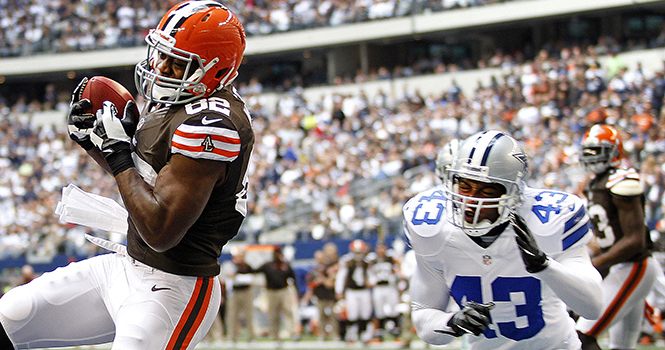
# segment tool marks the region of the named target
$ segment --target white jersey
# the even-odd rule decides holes
[[[425,288],[430,293],[412,293],[414,305],[446,311],[447,293],[461,306],[470,300],[481,303],[494,302],[496,306],[491,311],[491,324],[480,337],[470,337],[471,348],[475,350],[494,349],[580,349],[573,321],[568,315],[566,306],[550,287],[535,274],[527,273],[515,239],[515,234],[510,224],[488,248],[481,247],[460,229],[452,225],[446,218],[451,202],[445,198],[443,189],[439,187],[420,193],[407,202],[404,207],[405,229],[407,237],[418,258],[418,264],[429,265],[418,268],[429,269],[436,278],[430,278],[419,288]],[[515,211],[525,219],[541,250],[554,260],[569,249],[584,247],[590,239],[589,221],[582,200],[574,195],[558,191],[526,188],[524,203]],[[436,297],[430,294],[443,294]]]
[[[394,285],[397,279],[396,272],[398,266],[398,262],[391,252],[387,252],[385,256],[380,257],[375,253],[373,252],[368,254],[367,260],[370,262],[369,271],[372,285]]]

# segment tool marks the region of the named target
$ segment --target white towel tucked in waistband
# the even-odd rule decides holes
[[[83,191],[74,184],[70,184],[62,190],[62,199],[58,203],[54,213],[63,221],[121,234],[126,234],[128,229],[128,211],[112,199],[99,195]]]

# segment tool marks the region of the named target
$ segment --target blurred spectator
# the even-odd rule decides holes
[[[242,328],[243,320],[248,333],[247,341],[252,342],[255,336],[254,327],[254,297],[252,289],[255,271],[245,260],[245,252],[243,248],[237,248],[232,251],[232,263],[228,264],[224,264],[224,272],[228,297],[226,303],[227,306],[226,315],[227,336],[229,341],[235,342]]]
[[[317,250],[314,254],[315,265],[310,271],[307,276],[307,290],[301,301],[302,304],[306,305],[311,301],[315,304],[318,312],[318,317],[317,336],[319,340],[339,340],[339,328],[338,321],[334,312],[334,308],[336,301],[334,288],[335,278],[338,267],[336,259],[331,262],[323,250]]]
[[[31,265],[27,264],[21,268],[21,270],[22,278],[19,284],[26,284],[28,283],[37,277],[35,273],[34,269]]]
[[[296,278],[295,273],[291,266],[285,261],[284,256],[280,247],[275,247],[273,254],[273,259],[259,267],[256,271],[265,274],[267,292],[268,308],[268,313],[270,325],[270,334],[272,339],[276,341],[281,341],[280,334],[280,328],[285,327],[292,337],[297,336],[295,321],[294,310],[296,306],[293,302],[293,295],[291,290],[289,290],[289,286],[295,286],[295,282]]]

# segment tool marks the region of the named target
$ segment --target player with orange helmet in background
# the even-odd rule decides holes
[[[580,155],[580,160],[585,168],[593,174],[601,174],[610,169],[619,167],[624,156],[623,143],[618,131],[613,126],[600,124],[592,126],[585,134],[582,141],[582,152]]]
[[[600,318],[592,320],[583,318],[578,319],[577,328],[584,350],[600,350],[596,340],[605,330],[609,330],[610,349],[635,349],[641,329],[644,311],[645,299],[651,290],[657,276],[662,273],[659,263],[651,255],[651,242],[648,228],[645,222],[645,197],[639,174],[635,169],[623,167],[624,152],[622,139],[617,129],[610,125],[598,124],[591,127],[582,138],[580,161],[591,174],[591,179],[584,189],[589,214],[596,239],[592,246],[592,263],[604,277],[602,284],[603,292],[603,312]]]
[[[82,115],[91,102],[80,98],[81,84],[74,91],[68,118],[69,134],[105,169],[113,174],[129,216],[126,246],[92,237],[97,244],[114,252],[93,257],[44,274],[27,284],[9,291],[0,301],[0,349],[78,346],[113,342],[112,349],[139,350],[193,349],[206,334],[217,315],[221,304],[221,285],[219,280],[221,248],[236,235],[247,213],[246,195],[249,163],[254,141],[251,119],[244,102],[230,83],[236,76],[245,48],[245,33],[237,17],[220,2],[206,0],[188,0],[172,7],[147,37],[148,58],[137,65],[135,79],[139,91],[148,101],[134,130],[126,130],[120,122],[136,116],[121,113],[111,101],[105,101],[95,115]]]
[[[371,339],[373,334],[370,323],[372,315],[372,302],[369,275],[369,263],[366,258],[369,248],[366,242],[360,239],[354,239],[349,246],[349,253],[344,256],[340,259],[340,266],[335,281],[335,292],[338,299],[344,299],[346,302],[347,318],[347,325],[345,335],[346,341],[351,341],[360,340],[367,344]]]
[[[397,308],[399,301],[398,277],[399,273],[399,260],[393,249],[389,249],[387,245],[383,242],[377,242],[374,252],[368,254],[369,267],[372,290],[372,298],[375,321],[375,338],[379,340],[383,340],[384,336],[389,333],[395,336],[399,335],[399,312]]]

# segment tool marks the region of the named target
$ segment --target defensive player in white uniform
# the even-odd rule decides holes
[[[585,245],[590,240],[589,221],[582,201],[574,195],[557,191],[528,188],[524,181],[528,173],[527,155],[517,141],[508,135],[497,131],[486,131],[471,136],[463,141],[446,175],[445,185],[420,193],[407,202],[404,208],[406,234],[416,254],[417,266],[410,285],[413,322],[420,338],[428,343],[438,345],[446,344],[466,333],[473,334],[470,338],[471,350],[492,349],[556,349],[579,350],[581,344],[575,331],[575,324],[567,312],[567,307],[586,317],[597,317],[601,310],[601,276],[591,264]],[[446,312],[451,296],[461,308],[458,312]]]

